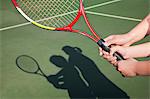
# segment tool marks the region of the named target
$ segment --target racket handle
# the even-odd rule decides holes
[[[102,39],[100,39],[97,43],[102,49],[103,50],[109,53],[110,53],[110,48],[103,43],[106,42]],[[116,52],[113,54],[116,58],[117,56],[117,61],[124,60],[125,60],[121,54],[117,52]]]

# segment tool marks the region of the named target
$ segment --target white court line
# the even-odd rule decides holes
[[[139,19],[128,17],[121,16],[108,14],[102,13],[93,12],[89,11],[86,11],[86,13],[96,15],[108,17],[120,19],[126,20],[133,21],[141,22],[143,20]]]
[[[98,7],[110,4],[115,3],[123,0],[113,0],[111,1],[110,1],[102,3],[88,7],[85,8],[85,10],[86,10]],[[3,28],[0,29],[0,31],[2,31],[15,28],[27,25],[31,24],[31,22],[28,22],[20,24],[7,27]],[[53,16],[53,17],[57,17],[58,16]],[[74,10],[73,12],[75,12]],[[59,16],[61,15],[57,15]]]
[[[92,9],[93,8],[100,7],[106,5],[107,5],[118,2],[123,1],[121,0],[113,0],[111,1],[105,2],[97,5],[89,6],[91,7],[86,7],[85,10]]]

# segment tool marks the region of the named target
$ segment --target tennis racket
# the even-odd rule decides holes
[[[92,26],[91,26],[85,13],[84,7],[82,1],[83,0],[12,0],[13,3],[17,10],[29,21],[35,25],[44,29],[56,31],[67,31],[77,33],[85,36],[89,38],[98,44],[104,51],[109,52],[110,52],[110,48],[107,46],[105,44],[103,39],[97,35]],[[78,29],[74,29],[73,26],[78,22],[81,17],[83,17],[88,27],[92,34],[92,35],[85,32],[81,31]],[[120,60],[124,60],[124,59],[120,53],[116,52],[115,51],[114,56],[116,56],[118,61]]]
[[[16,64],[18,68],[27,73],[35,74],[46,77],[47,79],[47,77],[43,72],[40,67],[37,61],[33,58],[27,55],[20,55],[22,56],[18,56],[16,59]]]

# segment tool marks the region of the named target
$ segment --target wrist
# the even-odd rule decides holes
[[[139,61],[138,63],[137,61],[136,68],[136,74],[139,75],[143,76],[150,75],[150,66],[149,68],[150,64],[150,61]]]

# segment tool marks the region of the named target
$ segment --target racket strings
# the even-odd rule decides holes
[[[62,27],[67,25],[72,22],[75,17],[76,17],[77,13],[76,13],[78,10],[80,5],[80,1],[78,0],[19,0],[17,1],[19,5],[19,6],[24,12],[28,16],[33,20],[45,26],[56,27]]]
[[[65,4],[62,6],[61,7],[61,8],[55,10],[57,11],[53,11],[57,13],[55,14],[58,15],[59,14],[61,10],[60,9],[66,10],[62,7],[66,7],[64,6]],[[61,24],[66,25],[66,23],[62,21],[63,19],[63,17],[57,18],[58,19],[57,22],[59,23],[63,23]],[[56,26],[57,26],[57,23],[53,24]],[[67,3],[67,2],[66,1],[66,3]],[[64,10],[64,12],[65,12],[65,11]],[[67,21],[68,23],[68,20]]]
[[[74,14],[70,14],[70,16],[63,17],[59,17],[54,20],[51,20],[56,23],[54,24],[56,27],[60,27],[60,24],[60,23],[65,26],[67,24],[68,25],[72,20],[73,19],[75,18],[76,14],[72,15]],[[71,6],[72,6],[76,7],[74,5],[75,0],[72,2],[71,2],[68,0],[62,5],[59,6],[61,7],[55,10],[52,11],[57,13],[55,14],[58,15],[61,13],[61,10],[65,12],[63,13],[65,13],[69,12],[69,8],[73,8]],[[75,9],[71,9],[72,11]],[[78,9],[77,6],[76,9]],[[57,22],[55,22],[56,19]],[[58,22],[59,24],[59,25],[57,24]],[[70,5],[70,6],[66,6],[69,5]],[[61,2],[60,3],[61,5]],[[57,10],[57,11],[56,12],[56,10]],[[71,11],[70,10],[70,12],[71,12]],[[64,22],[64,20],[65,20],[65,21]]]
[[[69,15],[71,16],[62,17],[57,20],[62,22],[62,25],[63,23],[65,27],[66,23],[67,22],[67,24],[71,22],[69,21],[73,19],[75,15],[71,14]],[[76,1],[71,2],[73,3],[70,2],[68,2],[69,0],[66,1],[66,2],[60,9],[62,8],[66,14],[66,11],[67,13],[69,9],[67,8],[72,8],[70,7],[72,5],[74,5],[72,4]],[[69,6],[68,7],[64,5],[66,5],[70,5],[70,6]],[[62,20],[66,20],[66,21],[62,21]],[[73,10],[75,9],[70,9]],[[73,6],[73,7],[74,7],[75,6]],[[67,18],[66,19],[66,17],[67,17]],[[68,3],[68,4],[67,4],[67,3]]]

